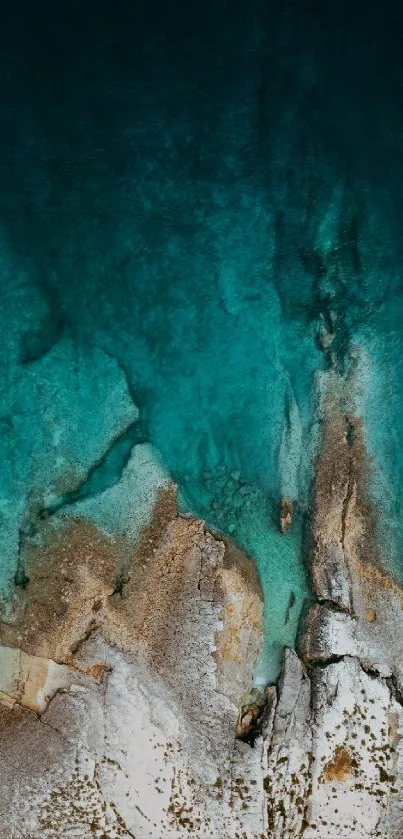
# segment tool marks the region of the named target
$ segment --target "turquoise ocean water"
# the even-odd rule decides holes
[[[2,77],[0,120],[1,423],[0,444],[2,464],[0,522],[4,534],[1,565],[6,592],[18,536],[9,524],[16,505],[24,517],[22,498],[36,492],[31,457],[38,440],[32,405],[44,389],[42,360],[69,341],[84,360],[97,348],[118,361],[139,411],[139,422],[104,468],[97,490],[117,479],[124,454],[137,441],[151,440],[179,489],[182,509],[204,517],[209,526],[229,534],[256,559],[265,598],[267,637],[258,679],[263,682],[276,677],[283,644],[293,644],[302,603],[309,594],[303,548],[319,428],[316,410],[316,376],[330,365],[317,340],[320,328],[336,332],[332,347],[342,376],[350,369],[351,345],[360,346],[359,410],[364,414],[373,467],[372,489],[389,525],[382,531],[384,559],[400,572],[403,479],[402,316],[403,111],[398,18],[392,3],[368,5],[364,21],[356,4],[331,4],[325,13],[319,3],[218,2],[60,3],[56,7],[42,1],[34,6],[24,2],[18,12],[3,12],[0,29]],[[85,421],[74,411],[77,452],[90,450],[94,428],[107,424],[105,401],[94,405],[90,362],[80,380],[81,395],[89,382]],[[284,537],[279,531],[279,504],[283,496],[296,504],[293,526]],[[63,377],[64,366],[56,363],[46,375]],[[73,414],[65,409],[65,424],[71,427]]]

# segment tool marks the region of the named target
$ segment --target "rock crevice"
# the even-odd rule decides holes
[[[403,714],[401,701],[403,634],[403,593],[400,587],[380,565],[374,513],[366,490],[367,464],[362,422],[343,411],[342,402],[325,396],[323,435],[317,467],[311,527],[313,549],[310,570],[317,601],[305,611],[299,636],[299,656],[290,650],[286,652],[271,732],[267,739],[268,771],[265,781],[268,809],[270,839],[285,839],[297,836],[312,839],[395,839],[403,833],[402,779],[403,759]]]

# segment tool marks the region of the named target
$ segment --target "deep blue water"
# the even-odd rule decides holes
[[[3,525],[20,487],[15,471],[35,487],[35,475],[26,466],[35,432],[27,405],[34,392],[23,376],[56,346],[68,338],[84,357],[97,346],[119,361],[140,412],[141,427],[129,432],[102,472],[113,471],[132,443],[149,438],[178,485],[183,508],[204,517],[211,526],[232,534],[257,560],[265,596],[268,630],[262,680],[275,676],[283,643],[293,644],[300,607],[308,592],[302,549],[318,436],[315,377],[329,366],[329,353],[319,348],[319,329],[334,331],[332,349],[339,372],[346,376],[354,363],[351,346],[359,346],[357,409],[363,414],[372,462],[372,491],[389,525],[381,534],[385,562],[399,572],[402,537],[403,457],[402,363],[403,72],[400,13],[391,2],[371,6],[354,3],[282,2],[208,0],[204,2],[71,2],[24,4],[0,14],[0,221],[2,365],[2,461],[7,464],[1,485]],[[279,503],[283,496],[295,502],[295,521],[288,535],[279,534]],[[84,446],[91,436],[91,423],[76,427]],[[291,591],[296,601],[285,624]],[[94,424],[106,422],[97,407]],[[38,372],[34,390],[42,388]],[[4,578],[10,570],[3,559]]]

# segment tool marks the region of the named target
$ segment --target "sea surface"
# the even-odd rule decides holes
[[[320,428],[317,388],[332,364],[344,378],[356,369],[356,411],[364,417],[371,471],[369,483],[378,509],[383,562],[402,578],[403,480],[403,110],[402,13],[398,4],[323,3],[262,0],[173,0],[25,2],[0,11],[0,460],[0,568],[5,598],[13,595],[18,544],[32,498],[57,494],[53,475],[45,473],[50,442],[43,430],[44,414],[55,445],[65,433],[72,442],[64,467],[84,471],[99,460],[111,415],[125,414],[126,431],[81,494],[100,493],[117,481],[133,445],[150,442],[178,487],[182,510],[202,517],[213,530],[230,535],[256,559],[265,599],[266,641],[256,677],[258,685],[276,678],[284,644],[293,645],[302,603],[310,596],[304,547]],[[102,355],[125,380],[134,414],[103,371]],[[279,530],[280,502],[284,498],[294,503],[294,524],[285,536]],[[52,421],[56,392],[63,407]]]

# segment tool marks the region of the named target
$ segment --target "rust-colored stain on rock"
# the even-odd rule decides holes
[[[345,746],[338,746],[335,750],[332,760],[327,763],[324,769],[323,776],[326,781],[343,781],[350,777],[354,774],[353,759],[350,750]]]

